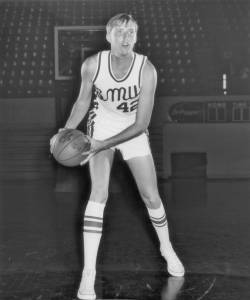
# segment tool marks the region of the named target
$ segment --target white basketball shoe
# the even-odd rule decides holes
[[[177,277],[181,277],[184,276],[185,272],[185,271],[184,267],[182,263],[175,252],[170,242],[167,247],[164,248],[166,249],[160,249],[162,255],[165,259],[167,263],[167,269],[170,275]]]
[[[91,269],[87,269],[89,270],[83,270],[80,284],[77,295],[78,299],[83,300],[95,300],[96,298],[96,296],[94,288],[96,273],[96,271]]]

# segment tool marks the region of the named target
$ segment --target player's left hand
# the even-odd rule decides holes
[[[82,155],[86,156],[87,154],[87,157],[80,162],[80,164],[81,166],[87,163],[90,159],[92,157],[97,153],[104,149],[104,142],[102,141],[96,140],[89,137],[88,138],[91,144],[90,150],[88,151],[83,152]]]
[[[54,146],[57,139],[58,135],[61,131],[67,130],[67,128],[60,128],[56,134],[54,134],[50,140],[50,152],[52,155],[54,147]]]

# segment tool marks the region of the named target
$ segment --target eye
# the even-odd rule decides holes
[[[118,34],[122,34],[123,30],[122,32],[122,29],[118,29],[117,32]]]

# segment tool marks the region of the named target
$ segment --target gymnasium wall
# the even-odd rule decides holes
[[[243,178],[250,177],[250,129],[249,125],[250,115],[249,102],[250,98],[247,96],[226,96],[224,97],[181,97],[157,98],[151,124],[153,132],[152,140],[153,144],[161,142],[161,147],[158,147],[158,167],[159,176],[165,178],[173,176],[175,172],[179,177],[198,177],[204,175],[209,178]],[[178,161],[174,161],[179,156],[179,162],[182,158],[185,165],[178,170],[174,170],[174,166],[178,165]],[[219,107],[219,114],[213,107]],[[205,158],[201,161],[201,153]],[[158,135],[154,134],[157,130]]]
[[[157,172],[159,177],[164,178],[174,176],[173,163],[174,155],[181,154],[188,169],[179,170],[180,176],[202,176],[202,173],[197,173],[197,168],[204,168],[207,178],[243,178],[250,177],[250,111],[249,96],[215,96],[213,97],[159,97],[155,99],[155,105],[149,130],[151,146],[155,161]],[[6,127],[6,134],[9,132],[7,128],[16,129],[12,134],[17,134],[20,138],[20,131],[24,126],[33,132],[28,135],[33,136],[34,144],[37,148],[37,153],[45,153],[43,147],[48,153],[48,141],[50,136],[56,127],[55,98],[29,98],[25,99],[0,99],[0,125],[2,129]],[[211,111],[214,105],[224,108],[225,120],[215,120],[217,112]],[[204,154],[206,161],[201,162],[195,159],[196,155],[198,160],[199,154]],[[207,109],[201,112],[202,117],[198,116],[202,107]],[[36,128],[40,128],[39,132],[32,130]],[[191,154],[193,162],[188,161]],[[239,119],[233,119],[233,114]],[[223,114],[220,115],[216,117],[223,117]]]
[[[37,126],[50,128],[54,128],[56,125],[55,98],[6,98],[4,99],[0,99],[0,126],[11,126],[13,127],[25,125],[33,126]]]
[[[55,102],[55,98],[9,98],[7,99],[0,99],[0,183],[12,180],[31,180],[35,179],[44,180],[53,180],[55,172],[53,162],[50,158],[49,151],[49,138],[55,133],[56,123]]]

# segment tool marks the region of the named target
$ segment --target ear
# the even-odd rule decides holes
[[[106,39],[110,44],[110,33],[107,33],[106,35]]]

